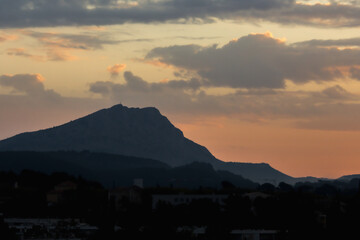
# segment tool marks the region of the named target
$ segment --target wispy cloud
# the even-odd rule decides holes
[[[40,55],[31,53],[23,48],[11,48],[6,51],[8,55],[13,56],[17,56],[26,57],[38,61],[70,61],[78,59],[78,57],[72,53],[75,51],[92,51],[96,50],[103,49],[105,45],[113,45],[119,43],[119,41],[110,39],[106,34],[101,34],[97,33],[93,34],[69,34],[50,32],[43,32],[27,30],[19,30],[18,33],[28,37],[32,38],[38,41],[40,47],[36,49],[39,52],[44,52]]]
[[[29,51],[23,48],[10,48],[6,50],[6,54],[10,56],[15,56],[28,58],[37,61],[41,62],[52,61],[70,61],[75,60],[78,58],[76,56],[72,55],[67,51],[64,51],[58,48],[49,48],[45,50],[45,54],[43,55],[38,55],[30,53]]]
[[[117,44],[118,41],[110,39],[106,36],[95,34],[97,35],[79,34],[69,34],[46,32],[42,32],[26,30],[19,31],[24,35],[31,37],[37,40],[45,46],[50,47],[54,47],[66,49],[94,50],[103,49],[103,46],[106,45]]]
[[[3,32],[0,31],[0,43],[3,42],[8,41],[12,41],[18,39],[18,36],[14,34],[10,34]]]
[[[22,48],[10,48],[6,50],[6,54],[10,56],[17,56],[29,58],[38,61],[45,61],[45,57],[43,56],[35,55],[28,53],[28,51],[26,49]]]

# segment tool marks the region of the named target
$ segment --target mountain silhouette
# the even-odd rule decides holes
[[[217,161],[206,148],[195,143],[184,137],[182,132],[173,126],[170,121],[155,108],[150,107],[141,109],[137,108],[129,108],[120,104],[107,109],[101,110],[87,116],[54,128],[28,133],[23,133],[0,142],[0,151],[8,150],[13,151],[54,151],[65,150],[101,152],[148,158],[159,160],[164,162],[172,166],[178,166],[196,161],[211,163]]]
[[[119,155],[100,153],[94,153],[87,151],[78,152],[72,151],[40,152],[16,151],[11,151],[7,152],[0,152],[0,169],[3,171],[11,171],[19,173],[25,170],[30,170],[50,174],[54,172],[65,172],[72,175],[81,176],[87,179],[97,181],[107,187],[118,186],[131,186],[134,179],[142,178],[146,187],[153,187],[160,186],[167,187],[171,186],[176,187],[196,188],[203,187],[219,187],[223,181],[228,181],[241,188],[252,189],[256,188],[258,184],[239,176],[226,171],[216,171],[211,164],[196,162],[178,167],[172,168],[166,164],[156,160]]]
[[[276,184],[282,181],[292,183],[296,180],[293,178],[274,169],[269,164],[229,163],[218,160],[204,147],[184,137],[182,131],[177,128],[164,116],[157,109],[152,107],[142,108],[129,108],[119,104],[110,108],[101,110],[81,118],[56,127],[33,132],[23,133],[7,139],[0,141],[0,151],[86,151],[124,155],[158,160],[167,164],[172,167],[176,167],[196,162],[210,163],[216,170],[225,170],[260,183],[268,182]]]

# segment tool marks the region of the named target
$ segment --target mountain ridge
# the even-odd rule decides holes
[[[153,107],[139,108],[130,108],[119,104],[106,109],[102,109],[86,116],[55,127],[32,132],[22,133],[7,139],[0,141],[0,151],[88,151],[131,156],[159,160],[173,167],[189,164],[193,162],[201,162],[210,163],[216,170],[225,170],[260,183],[269,182],[277,185],[280,181],[292,183],[297,180],[273,168],[268,164],[224,162],[219,160],[210,153],[207,148],[196,143],[185,137],[181,130],[175,127],[166,117],[161,114],[159,110]]]
[[[0,152],[0,171],[11,171],[19,173],[25,170],[37,171],[42,173],[51,174],[55,172],[65,172],[72,175],[84,177],[89,180],[96,181],[108,187],[113,187],[113,185],[124,186],[131,186],[134,179],[140,178],[144,180],[144,186],[149,187],[163,186],[164,187],[184,187],[189,188],[210,187],[217,188],[221,186],[221,182],[228,181],[239,187],[249,189],[254,189],[259,185],[251,181],[226,171],[215,170],[211,164],[197,162],[177,167],[172,168],[164,163],[156,160],[135,157],[102,153],[97,153],[85,151],[81,152],[70,151],[48,152],[20,152],[11,151],[7,152]]]
[[[52,128],[38,131],[19,134],[13,137],[0,141],[0,151],[8,150],[19,151],[47,151],[70,150],[81,151],[86,150],[116,154],[156,159],[164,161],[172,166],[177,166],[196,161],[207,162],[213,162],[218,160],[210,154],[207,149],[184,137],[183,133],[172,125],[170,121],[155,108],[151,107],[143,108],[129,108],[119,104],[107,109],[103,109],[86,116]],[[167,143],[166,147],[162,148],[163,143]]]

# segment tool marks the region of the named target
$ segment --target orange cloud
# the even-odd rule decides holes
[[[0,42],[11,41],[18,39],[18,36],[16,35],[8,34],[1,32],[0,33]]]
[[[49,48],[47,52],[47,60],[50,61],[70,61],[77,60],[78,58],[77,56],[71,55],[68,51],[64,51],[64,49],[55,47],[53,48]]]
[[[108,66],[107,69],[107,70],[111,75],[113,77],[117,77],[121,71],[122,71],[126,68],[126,64],[116,64],[112,66]]]
[[[25,57],[38,61],[44,61],[46,60],[44,56],[34,55],[29,53],[23,48],[10,48],[6,50],[7,55],[12,56],[20,56]]]
[[[81,28],[83,29],[93,31],[105,31],[107,28],[103,26],[85,26]]]
[[[286,42],[286,38],[275,38],[271,32],[269,31],[264,32],[266,33],[251,33],[248,35],[257,36],[258,36],[266,38],[270,38],[275,40],[279,43],[284,43]]]
[[[45,56],[30,54],[26,49],[22,48],[10,48],[6,50],[7,55],[12,56],[17,56],[29,58],[34,60],[37,61],[43,62],[48,61],[70,61],[78,59],[76,58],[78,57],[69,54],[68,52],[58,48],[54,47],[55,48],[48,48]]]
[[[157,59],[146,59],[138,58],[136,59],[132,59],[135,61],[141,62],[147,64],[158,67],[162,68],[179,69],[181,68],[177,67],[176,67],[170,64],[165,63]]]
[[[70,61],[78,59],[78,57],[71,54],[74,51],[91,51],[95,50],[102,49],[104,44],[113,44],[117,43],[117,41],[105,38],[92,34],[70,34],[51,32],[40,32],[28,30],[18,30],[18,33],[35,39],[39,42],[42,47],[38,50],[46,52],[46,56],[41,57],[41,59],[38,57],[34,58],[33,54],[30,54],[18,51],[11,51],[11,55],[21,56],[26,57],[30,57],[36,60],[41,61]],[[99,27],[96,31],[104,30]]]

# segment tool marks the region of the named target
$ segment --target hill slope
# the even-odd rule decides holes
[[[135,178],[142,178],[146,187],[164,186],[167,187],[172,186],[176,187],[197,188],[201,186],[206,187],[220,187],[222,181],[231,181],[235,186],[245,188],[256,188],[257,184],[237,175],[222,171],[215,171],[211,164],[197,162],[179,167],[172,168],[165,164],[156,160],[109,154],[85,152],[67,152],[63,151],[55,152],[13,152],[0,152],[0,170],[19,172],[26,169],[50,174],[54,172],[65,172],[72,175],[85,177],[87,179],[97,181],[108,187],[112,187],[114,184],[120,186],[130,186]]]

